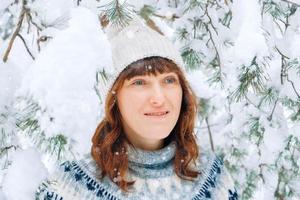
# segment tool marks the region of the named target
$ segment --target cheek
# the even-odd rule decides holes
[[[118,97],[118,104],[122,115],[127,115],[123,117],[126,117],[131,116],[138,113],[138,112],[142,106],[143,98],[139,96],[135,95],[137,94],[126,93],[126,95],[120,95],[120,97]]]
[[[172,92],[171,98],[173,102],[173,105],[180,110],[183,96],[182,95],[182,90],[180,89],[179,88],[177,92],[176,90],[173,94]]]

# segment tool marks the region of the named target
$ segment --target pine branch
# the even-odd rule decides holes
[[[0,156],[1,158],[2,154],[8,151],[13,148],[14,148],[15,151],[18,147],[19,146],[11,145],[9,146],[7,146],[0,149]]]
[[[153,16],[163,19],[165,19],[173,21],[176,19],[181,18],[175,14],[172,14],[172,16],[166,16],[158,14],[155,12],[155,8],[151,6],[147,5],[144,5],[143,8],[139,9],[141,10],[139,11],[134,10],[134,12],[139,14],[140,16],[146,20],[151,16]]]
[[[209,21],[208,25],[209,23],[212,27],[216,34],[217,36],[218,34],[217,30],[213,23],[209,13],[208,12],[208,4],[206,4],[204,15],[206,15],[208,17]]]
[[[120,0],[112,0],[111,2],[105,5],[98,7],[99,8],[104,8],[103,11],[103,16],[107,17],[107,19],[112,25],[122,27],[128,25],[129,21],[132,20],[133,9],[131,5],[125,2],[122,4],[118,1]]]
[[[274,22],[276,24],[282,35],[284,35],[284,32],[281,27],[279,23],[278,25],[278,23],[275,19]]]
[[[285,56],[278,48],[276,45],[275,48],[277,51],[281,56],[281,72],[280,76],[281,80],[281,85],[283,85],[283,77],[285,77],[287,75],[285,67],[285,59],[289,59],[289,57]]]
[[[28,28],[29,30],[30,24],[34,25],[37,29],[38,31],[42,31],[44,29],[38,25],[34,20],[33,22],[32,16],[29,10],[30,9],[26,9],[26,18],[28,22]]]
[[[206,28],[209,34],[210,38],[209,40],[211,41],[215,50],[218,63],[218,65],[220,68],[221,71],[221,63],[219,53],[214,40],[213,37],[212,33],[207,24],[206,27]]]
[[[272,111],[269,117],[266,118],[270,121],[271,121],[273,116],[274,111],[276,107],[278,100],[279,99],[277,99],[274,104]]]
[[[259,175],[261,178],[263,182],[264,183],[265,183],[265,179],[263,175],[263,167],[267,167],[269,166],[265,163],[260,163],[258,167],[259,167],[260,171]]]
[[[258,109],[260,109],[262,104],[265,102],[269,103],[269,104],[275,100],[275,95],[278,96],[278,92],[275,88],[271,87],[272,88],[268,88],[266,91],[262,92],[263,97],[261,98],[259,103],[258,105]]]
[[[284,33],[290,25],[289,22],[289,17],[293,15],[296,11],[299,6],[300,5],[294,4],[290,1],[285,0],[284,2],[288,3],[289,10],[287,10],[287,11],[283,9],[280,3],[275,2],[271,0],[272,1],[264,1],[263,4],[263,9],[261,14],[263,18],[263,13],[266,12],[267,12],[273,17],[274,21],[274,22],[278,27],[282,34],[283,35]],[[277,20],[285,25],[285,30],[283,31],[277,21]],[[290,4],[292,5],[290,8]]]
[[[300,7],[300,3],[299,5],[298,3],[287,0],[281,0],[281,1],[292,4],[293,5],[297,7]]]
[[[251,101],[253,100],[250,100],[248,96],[245,94],[245,98],[247,101],[247,103],[249,103],[259,110],[260,110],[260,109],[259,105],[256,105],[256,104]]]
[[[292,188],[295,187],[291,183],[295,181],[298,181],[300,176],[299,166],[297,161],[299,158],[300,147],[300,143],[298,137],[293,135],[289,135],[285,141],[286,144],[282,151],[281,150],[274,164],[274,165],[278,170],[278,180],[276,189],[274,195],[278,198],[290,197],[294,197],[295,193],[297,190],[297,188]],[[288,168],[285,167],[288,166]]]
[[[214,144],[212,134],[208,120],[208,117],[205,117],[205,122],[206,122],[209,135],[211,149],[214,153],[215,151]]]
[[[250,140],[254,140],[255,144],[258,148],[258,150],[262,142],[264,137],[265,128],[263,127],[262,126],[259,120],[261,119],[258,117],[250,117],[248,122],[246,123],[249,127],[249,136]]]
[[[155,8],[152,8],[154,7],[148,5],[144,5],[144,7],[139,11],[135,11],[134,9],[134,12],[142,17],[146,22],[147,26],[151,28],[162,35],[164,35],[163,33],[153,20],[152,21],[151,16],[153,16],[158,17],[162,19],[166,19],[174,21],[175,18],[178,18],[178,16],[172,15],[171,18],[161,15],[155,13]]]
[[[154,8],[146,5],[139,11],[141,12],[133,11],[136,13],[140,15],[146,22],[147,26],[159,33],[159,34],[164,35],[163,33],[153,20],[150,17],[150,15],[154,15]]]
[[[226,12],[224,17],[221,21],[222,24],[228,28],[230,28],[230,24],[233,16],[232,17],[232,12],[230,9],[227,13]]]
[[[179,35],[177,36],[179,40],[180,41],[182,42],[183,40],[187,40],[189,36],[189,32],[185,29],[187,28],[177,28],[176,33],[176,35]]]
[[[199,6],[202,10],[205,5],[206,4],[202,1],[196,0],[190,0],[187,2],[185,3],[189,6],[183,11],[183,13],[187,13],[186,12],[194,10],[195,8],[199,8]]]
[[[35,60],[35,58],[30,51],[28,46],[25,40],[21,35],[21,34],[18,33],[17,35],[22,41],[26,49],[26,50],[33,60]]]
[[[283,84],[283,77],[286,77],[288,82],[291,84],[294,91],[298,98],[300,98],[300,96],[296,89],[294,84],[293,81],[290,80],[287,72],[286,71],[286,63],[285,59],[289,59],[290,58],[286,56],[276,47],[275,47],[277,51],[281,56],[281,77],[280,75],[281,79],[281,84]]]
[[[256,61],[257,57],[255,56],[252,61],[250,65],[248,66],[243,65],[242,68],[242,73],[243,74],[239,75],[239,79],[240,83],[236,90],[231,94],[231,97],[237,101],[240,101],[246,95],[248,91],[250,86],[251,86],[253,90],[257,93],[259,93],[265,91],[265,87],[263,83],[263,78],[266,78],[263,76],[263,72],[258,65]]]
[[[183,58],[184,62],[188,65],[190,69],[197,69],[197,68],[201,63],[202,62],[200,56],[198,55],[202,53],[201,52],[199,53],[195,51],[196,50],[190,48],[189,46],[184,46],[186,47],[183,47],[181,55]]]
[[[213,71],[212,76],[208,79],[207,80],[210,84],[210,85],[214,83],[219,83],[221,84],[221,88],[225,87],[224,86],[222,79],[222,76],[221,71],[216,62],[213,61],[217,60],[216,58],[211,62],[210,63],[210,64],[214,69],[213,68]],[[216,69],[215,69],[216,67],[218,68]]]
[[[216,55],[217,64],[215,64],[219,67],[218,71],[219,70],[218,74],[220,74],[220,80],[222,83],[222,75],[221,77],[222,73],[221,64],[220,56],[218,50],[218,49],[214,40],[214,38],[212,32],[209,27],[209,25],[210,25],[218,37],[218,32],[212,21],[212,19],[208,11],[208,7],[209,3],[207,3],[205,7],[205,11],[203,15],[203,16],[206,15],[209,21],[208,24],[204,23],[205,25],[205,27],[209,34],[209,38],[208,42],[211,41],[215,51]]]
[[[21,29],[21,28],[24,18],[26,11],[26,6],[25,8],[26,2],[26,0],[22,0],[22,6],[20,15],[18,21],[17,26],[9,42],[8,48],[6,49],[3,59],[4,64],[6,62],[7,62],[8,57],[10,52],[15,39],[20,31]]]
[[[293,89],[298,98],[300,99],[300,96],[296,89],[294,84],[293,81],[290,80],[287,74],[287,81],[291,83]]]
[[[255,190],[257,186],[257,180],[258,176],[255,171],[251,170],[251,171],[246,173],[246,183],[244,187],[244,190],[242,192],[241,199],[251,199]]]
[[[59,134],[46,140],[48,144],[47,145],[46,152],[50,152],[50,153],[52,156],[55,152],[57,156],[57,160],[60,160],[62,156],[61,154],[65,151],[65,146],[66,146],[68,142],[67,143],[67,139],[63,134]]]
[[[19,100],[24,104],[24,108],[19,108],[21,114],[18,116],[16,125],[20,132],[24,134],[28,137],[33,144],[44,153],[48,153],[52,156],[55,155],[58,161],[59,159],[66,158],[72,153],[71,148],[66,137],[62,133],[56,134],[50,134],[55,136],[49,137],[45,134],[40,125],[39,119],[37,117],[37,112],[45,113],[45,110],[42,111],[40,105],[30,98],[23,98]],[[50,121],[53,121],[53,119],[50,118]]]

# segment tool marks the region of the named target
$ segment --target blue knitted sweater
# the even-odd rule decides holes
[[[100,180],[98,179],[100,171],[95,162],[90,155],[86,155],[82,160],[76,161],[68,161],[63,163],[58,170],[43,183],[41,184],[36,193],[36,199],[47,200],[120,200],[126,199],[135,200],[212,200],[237,200],[238,198],[232,179],[226,170],[221,159],[212,154],[205,153],[201,153],[195,167],[201,173],[195,181],[182,180],[174,173],[173,164],[175,153],[175,144],[172,143],[161,150],[149,152],[137,149],[129,148],[128,152],[129,162],[129,170],[128,174],[129,180],[136,180],[131,192],[122,192],[107,176]]]

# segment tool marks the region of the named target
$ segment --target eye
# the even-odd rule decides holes
[[[145,83],[145,81],[143,80],[136,80],[131,84],[136,85],[144,85]]]
[[[176,83],[177,79],[173,77],[168,77],[165,79],[165,83],[169,84]]]

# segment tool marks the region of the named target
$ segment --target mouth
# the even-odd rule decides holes
[[[146,113],[143,115],[154,117],[159,117],[167,115],[169,112],[170,111],[163,111],[161,112],[152,112]]]

